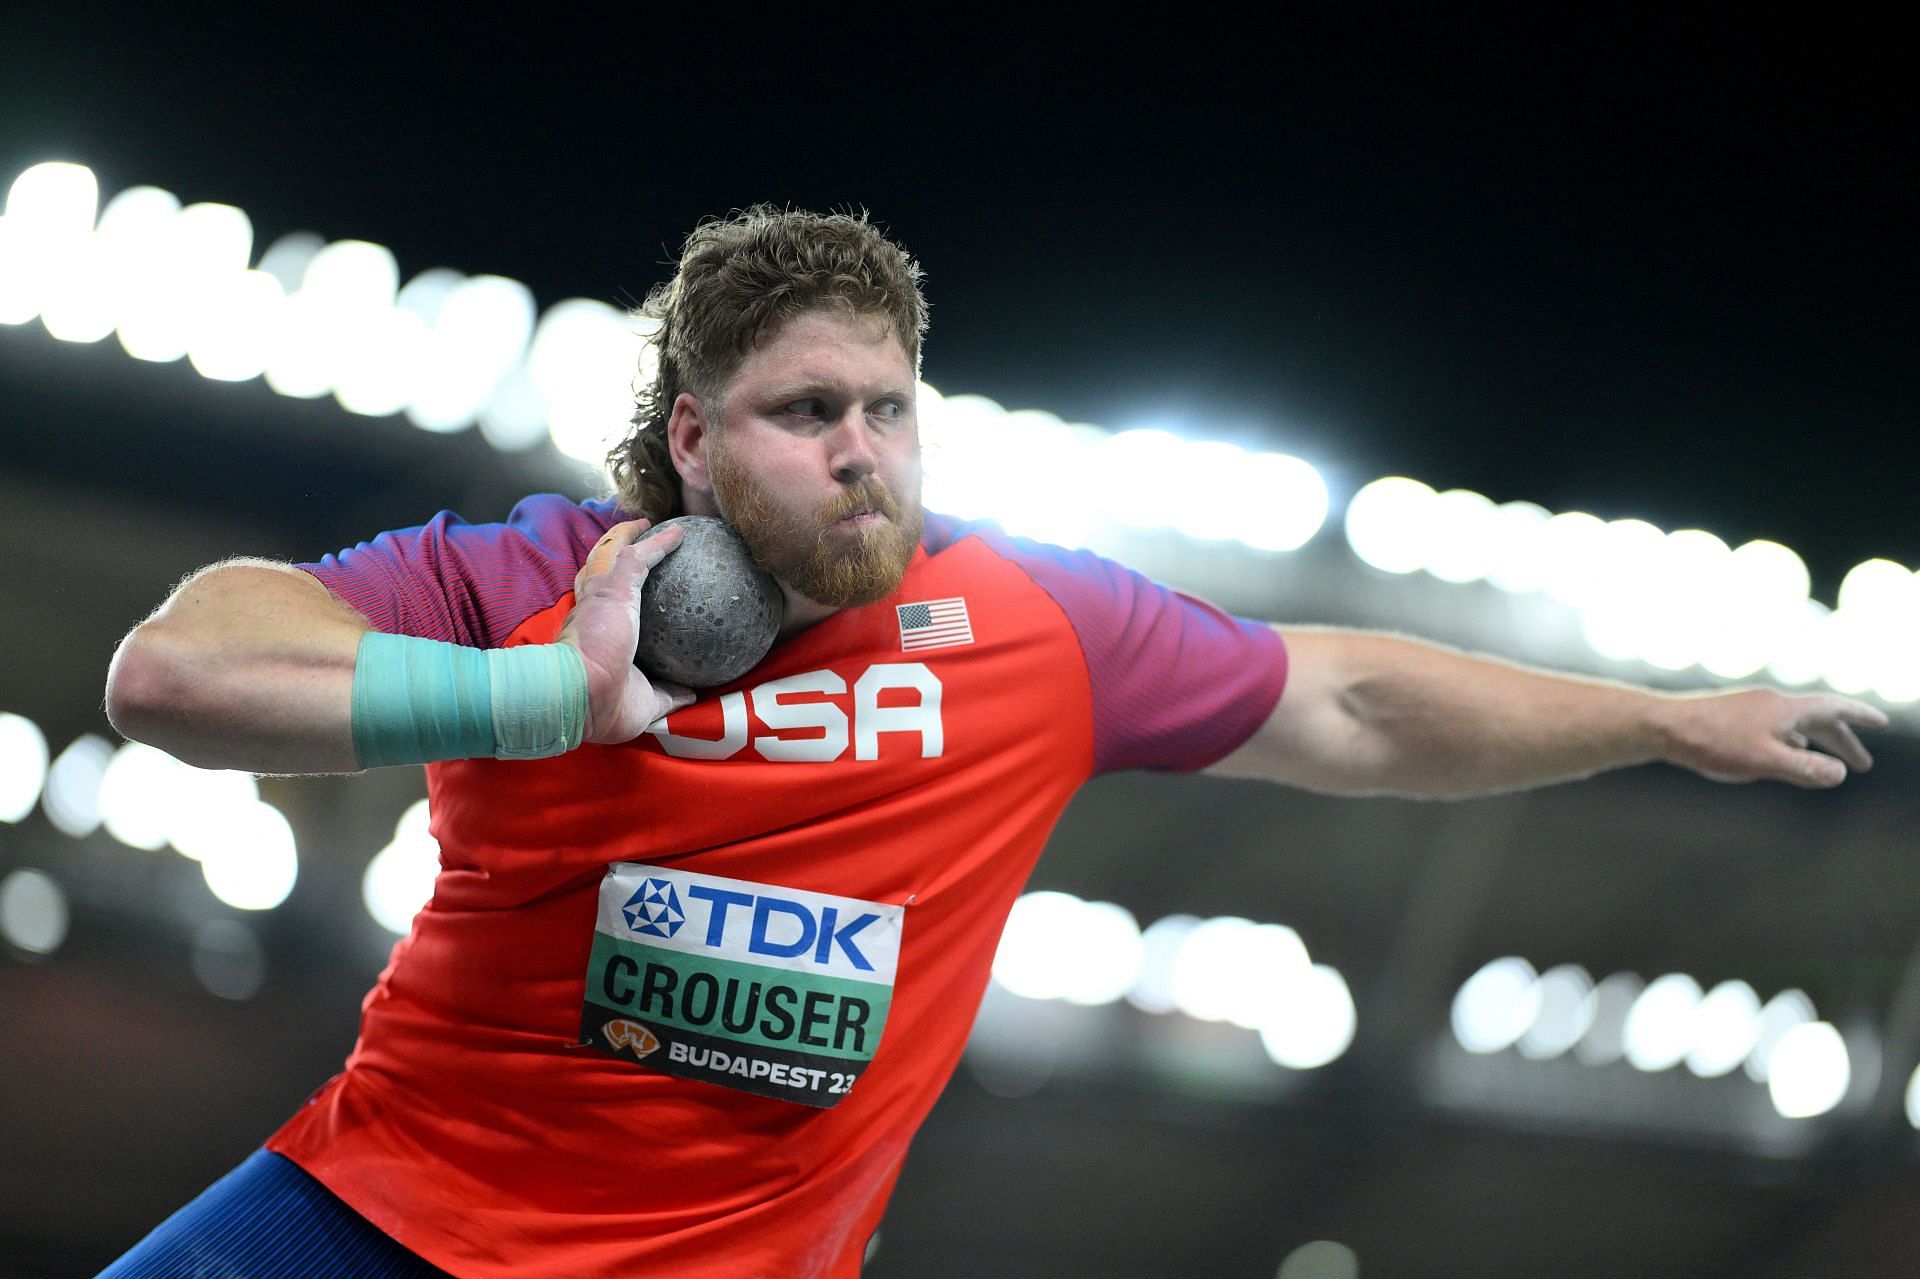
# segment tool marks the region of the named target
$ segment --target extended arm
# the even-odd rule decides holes
[[[1720,781],[1782,780],[1806,787],[1832,787],[1872,762],[1852,730],[1885,726],[1886,716],[1865,703],[1834,695],[1794,696],[1765,689],[1678,695],[1537,671],[1415,640],[1355,631],[1290,627],[1282,630],[1290,655],[1288,686],[1270,720],[1247,743],[1210,770],[1231,775],[1258,776],[1331,793],[1450,797],[1523,789],[1660,759]]]
[[[215,565],[188,578],[164,605],[124,639],[109,670],[106,704],[110,720],[122,735],[154,745],[198,766],[270,773],[346,772],[359,770],[352,716],[357,659],[368,622],[303,570],[264,561],[244,560]],[[638,599],[648,569],[678,545],[677,529],[633,546],[645,522],[616,525],[593,553],[576,584],[577,600],[559,641],[577,648],[586,670],[585,741],[627,741],[691,695],[651,684],[633,665],[639,622]]]

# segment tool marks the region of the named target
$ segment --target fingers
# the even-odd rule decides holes
[[[1805,787],[1826,789],[1842,783],[1850,771],[1866,772],[1872,768],[1873,758],[1856,733],[1855,728],[1885,728],[1889,717],[1875,706],[1836,694],[1803,699],[1801,712],[1781,734],[1782,749],[1774,758],[1783,771],[1783,779]]]
[[[1839,785],[1848,775],[1848,766],[1836,757],[1811,750],[1796,750],[1782,744],[1772,758],[1776,768],[1775,776],[1779,779],[1809,789],[1829,789]]]
[[[1836,696],[1821,698],[1823,712],[1849,725],[1873,729],[1885,729],[1890,722],[1887,714],[1882,710],[1869,704],[1854,699]]]
[[[631,544],[651,526],[649,521],[643,518],[614,524],[601,537],[576,575],[574,589],[577,596],[588,580],[610,570],[619,551]]]
[[[1877,708],[1854,699],[1831,695],[1815,698],[1794,723],[1793,728],[1802,733],[1814,744],[1845,761],[1850,768],[1862,771],[1872,768],[1872,758],[1854,731],[1855,726],[1867,728],[1884,728],[1888,722],[1886,714]]]
[[[576,578],[576,596],[583,595],[591,581],[602,580],[607,590],[633,593],[644,582],[647,572],[681,544],[685,533],[680,526],[649,529],[647,521],[639,520],[615,526],[601,539]]]
[[[1805,737],[1814,744],[1842,760],[1851,768],[1858,771],[1866,771],[1872,767],[1872,758],[1851,727],[1844,723],[1809,726]]]
[[[644,568],[650,569],[655,566],[680,545],[684,536],[684,526],[675,525],[671,527],[663,526],[649,533],[644,532],[632,544],[634,550],[639,554]]]

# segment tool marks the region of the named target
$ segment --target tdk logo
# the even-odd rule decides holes
[[[857,945],[856,935],[881,918],[877,913],[859,913],[843,921],[837,906],[821,906],[817,912],[807,904],[782,897],[759,895],[696,882],[687,886],[687,897],[708,904],[704,945],[715,950],[743,944],[747,953],[779,959],[807,958],[820,965],[832,964],[835,950],[856,969],[871,973],[875,967]]]
[[[905,913],[904,905],[634,862],[614,862],[609,868],[599,896],[598,932],[623,945],[622,954],[645,957],[649,951],[668,951],[724,964],[724,982],[751,981],[739,966],[814,976],[829,984],[842,980],[891,985],[897,970]]]
[[[684,924],[686,918],[672,882],[659,878],[647,878],[625,903],[622,909],[629,928],[639,934],[665,938],[672,938]]]

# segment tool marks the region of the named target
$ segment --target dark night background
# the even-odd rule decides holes
[[[85,160],[109,190],[145,181],[248,209],[262,238],[301,226],[391,245],[405,270],[440,264],[519,277],[541,298],[638,299],[696,219],[759,200],[869,209],[925,264],[935,320],[925,362],[929,382],[1116,428],[1150,421],[1293,448],[1358,481],[1394,471],[1511,498],[1787,542],[1810,559],[1819,591],[1860,558],[1920,559],[1899,446],[1916,418],[1913,96],[1874,31],[1505,26],[1448,29],[1381,18],[1361,31],[1287,22],[1265,37],[1225,24],[1183,31],[868,32],[610,23],[599,38],[524,27],[368,26],[316,15],[263,28],[146,15],[58,33],[7,32],[0,146],[13,171],[47,155]]]
[[[1920,563],[1912,434],[1919,417],[1914,80],[1893,33],[1811,13],[1763,30],[1748,15],[1594,23],[1220,16],[1198,9],[1165,26],[1104,12],[1072,30],[974,13],[912,31],[903,13],[836,27],[812,13],[559,23],[145,14],[0,18],[0,175],[49,158],[88,163],[106,195],[140,182],[247,210],[259,245],[295,228],[388,244],[406,276],[438,264],[524,280],[543,307],[571,295],[627,304],[645,295],[697,219],[757,201],[867,209],[923,263],[934,316],[923,369],[930,384],[1114,428],[1153,425],[1299,453],[1327,473],[1336,499],[1388,472],[1544,505],[1787,543],[1805,557],[1822,600],[1860,559]],[[1901,1274],[1920,1193],[1910,1133],[1839,1139],[1802,1164],[1575,1126],[1526,1132],[1432,1116],[1400,1071],[1459,979],[1495,953],[1724,975],[1825,972],[1823,1004],[1895,1022],[1919,913],[1908,905],[1914,757],[1907,737],[1856,800],[1715,788],[1646,771],[1535,799],[1433,808],[1294,799],[1264,815],[1242,789],[1103,790],[1075,809],[1035,883],[1128,902],[1143,919],[1178,908],[1304,921],[1354,980],[1363,1038],[1312,1107],[1170,1101],[1129,1081],[1004,1102],[957,1080],[916,1149],[889,1224],[894,1274],[1266,1274],[1300,1240],[1348,1237],[1366,1274]],[[72,349],[30,326],[0,333],[0,477],[77,512],[58,545],[14,531],[33,557],[2,594],[39,617],[10,627],[0,708],[34,713],[52,739],[105,729],[96,690],[114,639],[185,570],[225,553],[309,556],[454,504],[493,519],[529,480],[472,437],[436,437],[125,358],[111,343]],[[0,993],[13,1065],[7,1193],[21,1207],[0,1232],[0,1274],[56,1275],[99,1264],[245,1152],[344,1055],[371,960],[331,935],[320,886],[352,893],[362,864],[303,867],[302,890],[269,924],[271,953],[307,956],[276,994],[311,1009],[290,1074],[268,1080],[261,1008],[210,1003],[164,975],[147,998],[174,1030],[127,1079],[197,1078],[148,1107],[109,1077],[98,1099],[71,1094],[62,1061],[101,1050],[69,1011],[114,1012],[111,972],[173,962],[168,949],[87,940],[78,904],[71,964],[17,965]],[[1233,868],[1180,897],[1174,874],[1100,852],[1214,820],[1229,801]],[[94,599],[86,568],[159,517],[158,550]],[[373,848],[394,813],[362,814],[324,782],[310,808]],[[1299,859],[1251,870],[1267,815],[1297,832]],[[88,623],[70,668],[39,652],[70,611]],[[1206,475],[1168,475],[1166,502],[1206,500]],[[86,1241],[65,1252],[23,1222],[37,1216]],[[1753,886],[1723,909],[1706,886],[1724,876]],[[195,1126],[212,1105],[232,1121],[216,1140]],[[1390,1033],[1366,1029],[1377,1006],[1399,1009]],[[1666,838],[1707,860],[1685,872]]]

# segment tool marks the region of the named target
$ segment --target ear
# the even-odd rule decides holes
[[[699,493],[711,504],[713,488],[707,460],[707,447],[714,426],[701,399],[688,392],[681,392],[674,401],[667,425],[667,435],[672,462],[681,479],[683,491],[688,497]],[[685,503],[691,512],[696,503]]]

